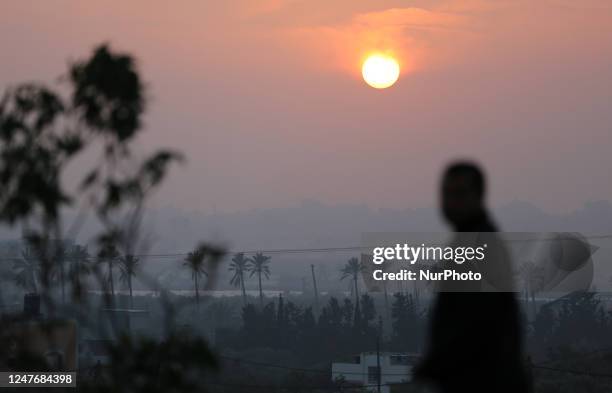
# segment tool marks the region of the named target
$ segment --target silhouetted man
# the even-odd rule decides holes
[[[452,287],[440,289],[431,316],[429,347],[422,362],[415,372],[415,378],[428,382],[444,392],[511,392],[516,393],[529,391],[523,366],[518,304],[508,284],[511,280],[511,273],[502,242],[498,241],[496,260],[498,265],[492,264],[494,271],[490,272],[492,292],[483,292],[481,286],[475,287],[472,282],[463,287]],[[444,217],[456,232],[474,232],[475,234],[458,233],[457,238],[482,235],[488,238],[489,243],[496,242],[496,227],[489,216],[484,204],[486,187],[484,174],[476,165],[468,162],[461,162],[450,165],[443,176],[441,187],[441,207]]]

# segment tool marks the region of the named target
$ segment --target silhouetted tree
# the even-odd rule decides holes
[[[343,323],[347,329],[348,329],[353,326],[354,322],[353,316],[355,312],[355,307],[350,299],[351,298],[345,298],[343,301],[341,308],[341,314],[343,322]]]
[[[319,348],[324,345],[327,349],[321,353],[336,355],[344,350],[344,342],[346,339],[347,331],[343,323],[343,319],[342,310],[340,304],[336,298],[333,297],[329,299],[328,304],[323,307],[319,316],[317,327],[318,334],[321,339]]]
[[[111,299],[114,299],[115,295],[113,274],[114,268],[117,262],[120,255],[115,245],[111,243],[106,243],[101,249],[98,254],[98,263],[106,264],[107,270],[107,282],[110,293]]]
[[[304,311],[299,322],[300,325],[302,330],[312,331],[316,325],[316,323],[313,312],[311,307],[307,307]]]
[[[195,295],[196,299],[196,303],[199,307],[199,288],[198,281],[202,275],[207,276],[208,274],[205,269],[205,255],[204,250],[198,248],[198,249],[188,253],[188,254],[184,261],[183,265],[188,268],[191,272],[194,283]]]
[[[132,279],[136,274],[140,263],[139,259],[133,255],[129,254],[119,258],[119,266],[121,274],[121,280],[128,285],[130,301],[130,307],[133,308],[133,294]]]
[[[361,303],[360,301],[361,307],[362,317],[366,324],[368,324],[376,319],[376,309],[373,298],[367,294],[363,294],[361,297]]]
[[[385,317],[386,319],[390,319],[390,308],[389,299],[388,282],[387,280],[383,280],[382,282],[384,298],[385,313]],[[392,265],[388,263],[383,263],[381,267],[384,273],[385,272],[391,272],[392,270]]]
[[[249,266],[250,276],[257,275],[259,288],[260,306],[263,306],[262,274],[267,280],[270,275],[270,269],[268,265],[272,257],[267,256],[260,252],[258,252],[249,260],[250,262]]]
[[[343,320],[344,316],[340,305],[338,301],[335,297],[329,299],[328,304],[323,308],[320,316],[319,317],[319,324],[324,328],[328,327],[333,330],[342,330],[343,326]]]
[[[84,293],[83,288],[83,280],[91,271],[91,264],[89,252],[85,246],[75,245],[68,250],[67,257],[69,264],[68,276],[70,280],[72,288],[72,297],[77,301],[81,301]]]
[[[249,262],[248,258],[245,258],[244,253],[238,253],[233,256],[228,270],[233,272],[232,278],[230,280],[230,284],[236,287],[239,287],[241,291],[244,304],[247,304],[247,299],[245,285],[245,276],[247,272],[249,266]]]
[[[36,293],[38,292],[38,276],[40,273],[40,262],[37,253],[29,246],[25,246],[21,251],[21,257],[15,260],[14,259],[13,269],[15,276],[15,281],[17,285],[27,290]]]
[[[557,345],[565,346],[568,345],[581,345],[585,347],[596,347],[607,340],[609,340],[608,317],[602,306],[601,301],[594,292],[576,292],[566,296],[561,302],[562,304],[558,312],[556,328],[554,331],[553,338]]]
[[[395,293],[392,308],[392,329],[393,327],[392,341],[395,347],[402,350],[417,351],[423,333],[422,326],[422,316],[417,309],[412,295],[408,295],[401,293]]]
[[[358,336],[362,334],[363,332],[363,318],[362,314],[359,300],[356,301],[355,307],[353,325],[352,323],[353,332]]]
[[[30,286],[46,301],[52,302],[51,289],[51,275],[58,265],[49,249],[50,239],[63,239],[60,212],[84,200],[102,228],[95,238],[102,251],[108,251],[110,246],[122,247],[135,239],[145,200],[162,181],[170,165],[180,160],[182,155],[169,150],[158,150],[140,160],[132,154],[132,143],[140,132],[146,101],[145,89],[132,56],[111,51],[107,45],[100,45],[88,59],[72,61],[60,92],[66,92],[67,97],[40,84],[28,83],[7,89],[0,99],[0,223],[22,228],[36,251],[37,263],[25,264],[15,261],[17,274],[22,276],[24,285]],[[214,357],[203,340],[184,334],[174,334],[171,308],[162,301],[166,333],[160,341],[123,335],[108,345],[110,361],[104,372],[108,376],[98,381],[95,386],[88,386],[85,380],[79,380],[80,389],[101,392],[160,392],[164,391],[191,392],[200,390],[202,375],[217,366]],[[83,171],[83,176],[66,183],[66,170],[82,152],[101,151],[101,157]],[[15,325],[2,316],[0,320],[0,348],[7,348],[7,342],[15,343]],[[102,285],[110,284],[111,294],[106,300],[113,302],[112,265],[107,258],[109,278],[98,277],[97,265],[93,270]],[[43,369],[42,363],[29,358],[23,369]],[[65,188],[65,183],[77,184],[74,192]],[[78,277],[83,270],[76,266],[71,274]]]
[[[65,266],[67,257],[66,252],[66,247],[62,241],[58,240],[53,242],[52,253],[52,266],[55,268],[54,275],[59,278],[61,294],[62,303],[65,303],[66,298],[65,295],[65,281],[66,277]]]
[[[356,257],[352,257],[347,263],[341,270],[341,281],[349,277],[353,282],[354,287],[355,301],[357,305],[359,299],[358,286],[358,282],[359,274],[364,271],[364,267],[362,263]]]

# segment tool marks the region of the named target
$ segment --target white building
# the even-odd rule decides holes
[[[381,386],[381,393],[390,393],[391,389],[391,384],[411,381],[411,377],[412,369],[418,360],[419,355],[415,354],[386,352],[380,352],[380,359],[378,363],[376,352],[365,352],[344,361],[332,363],[332,380],[342,379],[348,383],[360,385],[369,386],[371,391],[377,391],[378,375],[378,364],[380,364]]]

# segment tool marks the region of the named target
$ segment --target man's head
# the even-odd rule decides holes
[[[469,162],[457,162],[449,165],[444,173],[441,186],[441,206],[444,217],[454,226],[460,226],[471,222],[478,218],[484,211],[484,200],[486,187],[484,174],[476,164]]]

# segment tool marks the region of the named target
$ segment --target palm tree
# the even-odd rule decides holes
[[[202,248],[198,248],[188,254],[184,261],[183,265],[187,267],[191,271],[194,281],[196,301],[197,306],[199,307],[199,291],[198,280],[202,275],[206,276],[208,275],[205,269],[205,253]]]
[[[129,290],[130,304],[130,308],[133,308],[133,296],[132,281],[132,277],[135,276],[139,265],[139,259],[133,255],[129,254],[119,258],[119,265],[121,274],[120,278],[122,281],[127,283]]]
[[[365,268],[361,262],[356,257],[352,257],[347,263],[341,270],[342,275],[340,279],[343,280],[346,278],[351,278],[352,282],[353,281],[356,304],[359,302],[358,285],[358,278],[360,273],[364,271]]]
[[[249,266],[249,259],[244,257],[244,253],[236,253],[232,259],[230,265],[229,270],[234,272],[232,277],[230,281],[230,284],[236,287],[240,287],[242,292],[243,301],[246,305],[247,301],[245,286],[245,274]]]
[[[66,248],[64,244],[60,241],[56,241],[54,249],[53,260],[54,264],[57,269],[57,275],[59,276],[61,291],[62,303],[65,303],[65,279],[66,275],[65,272],[66,252]]]
[[[382,282],[384,298],[385,312],[387,320],[391,320],[391,311],[389,305],[389,297],[388,284],[387,280],[383,280]],[[385,263],[383,264],[382,264],[381,268],[383,272],[394,272],[393,267],[391,264]]]
[[[263,308],[263,301],[262,280],[261,276],[264,275],[266,279],[269,279],[270,274],[270,270],[268,265],[272,257],[267,256],[260,252],[257,252],[249,261],[250,263],[248,269],[250,272],[250,277],[256,274],[258,275],[259,290],[260,304]]]
[[[107,277],[111,296],[114,300],[115,293],[114,288],[113,269],[119,257],[119,253],[114,245],[110,244],[102,248],[99,254],[99,262],[106,263],[107,267]]]
[[[36,254],[29,246],[22,249],[20,258],[14,260],[13,269],[15,273],[15,278],[16,284],[27,290],[30,290],[35,293],[38,293],[38,279],[40,272],[40,263]]]
[[[90,273],[91,269],[90,260],[90,255],[86,247],[78,245],[75,245],[69,249],[66,258],[70,263],[68,272],[68,276],[72,284],[73,292],[73,296],[78,299],[82,296],[82,288],[81,281],[82,277]]]

